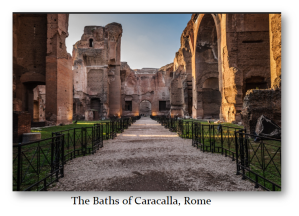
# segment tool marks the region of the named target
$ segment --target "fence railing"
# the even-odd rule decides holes
[[[91,127],[74,128],[57,132],[53,132],[51,138],[36,141],[28,143],[13,145],[13,190],[36,190],[34,191],[46,190],[53,183],[57,181],[64,176],[64,164],[68,161],[80,156],[84,156],[90,154],[94,154],[98,149],[103,147],[103,139],[114,139],[118,133],[121,133],[141,117],[130,117],[128,118],[114,119],[109,122],[99,123],[95,124]]]
[[[273,190],[271,191],[281,190],[281,140],[258,136],[236,131],[235,139],[237,156],[236,159],[237,171],[237,175],[242,175],[242,179],[248,179],[254,182],[257,189],[260,186],[266,190]]]
[[[219,124],[204,124],[197,120],[185,120],[174,118],[168,118],[165,116],[151,116],[152,119],[158,121],[163,126],[173,132],[177,132],[181,138],[185,138],[192,139],[192,146],[196,147],[204,152],[220,153],[226,157],[230,157],[237,165],[237,175],[242,174],[244,179],[248,179],[254,182],[256,187],[260,186],[266,190],[281,190],[281,142],[280,140],[246,134],[246,130],[239,127],[232,127]]]
[[[23,190],[46,190],[49,185],[56,181],[60,178],[64,176],[64,142],[64,135],[59,135],[54,137],[42,140],[36,142],[32,142],[23,144],[13,145],[13,189],[18,191]]]

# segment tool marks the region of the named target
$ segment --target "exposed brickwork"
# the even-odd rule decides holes
[[[123,116],[135,116],[144,113],[141,102],[146,101],[150,104],[151,110],[150,114],[155,115],[165,115],[169,114],[170,106],[170,95],[169,90],[170,82],[172,78],[170,75],[173,70],[173,64],[170,64],[160,68],[161,69],[153,68],[148,68],[138,69],[132,70],[126,62],[122,62],[121,67],[121,92],[122,102]],[[125,101],[132,101],[132,111],[125,110]],[[159,107],[159,101],[166,101],[166,109],[162,111]]]
[[[99,118],[107,118],[111,115],[121,116],[122,112],[121,105],[121,98],[120,57],[120,47],[122,30],[122,26],[117,23],[110,23],[104,27],[100,26],[86,26],[84,29],[84,33],[79,41],[73,46],[73,60],[74,92],[74,106],[76,109],[74,114],[74,118],[84,118],[85,112],[90,109],[95,109],[92,105],[91,100],[98,99],[101,105],[96,107],[98,110]]]
[[[46,120],[52,122],[50,124],[71,123],[72,117],[72,91],[73,87],[72,80],[72,61],[66,50],[65,39],[68,35],[68,14],[13,14],[13,63],[14,85],[13,96],[14,110],[23,111],[29,111],[32,117],[32,121],[42,121]],[[46,84],[46,95],[34,99],[34,90],[37,86]]]
[[[31,116],[29,112],[19,111],[14,111],[13,114],[13,143],[18,143],[22,142],[22,134],[25,133],[30,133],[31,129]]]

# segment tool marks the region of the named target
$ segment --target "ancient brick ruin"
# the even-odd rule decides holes
[[[193,14],[182,34],[180,40],[181,46],[174,56],[174,62],[159,68],[153,68],[131,69],[127,62],[121,62],[121,49],[122,25],[118,23],[111,23],[105,26],[85,26],[83,36],[73,47],[72,57],[66,52],[65,39],[68,35],[68,14],[13,14],[13,105],[14,111],[27,111],[31,116],[31,122],[40,122],[44,121],[48,124],[71,123],[72,119],[96,120],[113,117],[145,115],[166,115],[184,117],[188,116],[198,119],[220,119],[227,122],[243,122],[248,131],[252,131],[258,117],[262,114],[270,118],[280,125],[281,111],[280,107],[281,95],[281,14]],[[263,101],[269,101],[268,105]]]
[[[31,121],[45,121],[49,125],[68,124],[72,122],[73,90],[72,60],[70,55],[66,51],[65,40],[68,35],[68,14],[13,14],[13,106],[13,111],[27,111],[31,117]]]
[[[120,51],[122,31],[122,26],[117,23],[111,23],[104,27],[100,26],[86,26],[80,41],[75,44],[73,48],[74,99],[74,104],[73,106],[75,119],[97,120],[100,118],[107,118],[110,116],[116,116],[120,117],[122,115],[121,102],[121,98],[120,59]],[[91,117],[92,112],[96,113]]]
[[[164,66],[159,69],[151,68],[147,68],[132,70],[126,62],[122,62],[121,67],[121,92],[123,115],[126,116],[136,116],[140,114],[153,115],[166,115],[169,113],[170,105],[170,98],[169,87],[171,79],[172,71],[172,64]],[[147,110],[150,108],[151,111]]]

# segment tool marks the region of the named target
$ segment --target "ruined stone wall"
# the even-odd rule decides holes
[[[281,126],[281,14],[269,14],[270,48],[270,56],[271,78],[271,88],[263,90],[253,90],[247,91],[246,95],[244,99],[243,108],[241,114],[242,118],[242,122],[248,133],[254,133],[256,128],[257,120],[261,115],[263,115],[269,118],[278,125]]]
[[[223,53],[224,53],[223,58],[224,65],[223,70],[223,93],[222,110],[223,118],[227,121],[240,121],[240,114],[243,103],[243,99],[247,90],[256,88],[261,89],[265,89],[269,88],[271,84],[270,77],[270,61],[269,38],[269,14],[230,14],[225,16],[222,23],[225,26],[225,30],[226,38],[222,45]]]
[[[116,23],[111,23],[104,27],[100,26],[85,26],[83,34],[80,41],[73,45],[73,61],[74,91],[74,102],[73,106],[75,110],[74,119],[83,119],[87,110],[92,109],[98,110],[99,118],[107,118],[112,115],[121,116],[122,109],[121,104],[121,88],[120,65],[120,52],[122,28],[120,24]]]
[[[142,69],[138,70],[132,70],[126,62],[122,62],[121,66],[122,98],[123,116],[136,116],[140,114],[140,103],[145,100],[150,102],[151,106],[151,115],[164,115],[168,114],[170,108],[169,91],[169,86],[171,78],[170,75],[172,71],[172,64],[163,67],[159,69],[147,68]],[[125,105],[126,101],[132,101],[132,111],[125,110]],[[165,101],[166,105],[166,110],[159,110],[159,105],[160,101]]]
[[[65,39],[68,35],[68,14],[13,14],[13,71],[14,83],[13,98],[14,110],[27,111],[31,114],[33,121],[34,113],[34,106],[38,106],[34,101],[34,95],[33,90],[36,86],[47,84],[46,89],[47,104],[46,109],[46,120],[52,124],[71,123],[72,107],[72,84],[71,59],[69,54],[67,54],[65,43]],[[38,119],[36,114],[35,119]]]
[[[171,103],[171,116],[185,116],[183,115],[192,116],[192,55],[190,47],[190,40],[193,36],[193,28],[192,30],[193,25],[192,21],[189,21],[181,36],[180,43],[181,41],[181,46],[175,56],[174,61],[173,75],[173,79],[172,83],[170,87],[171,97],[173,99]],[[181,88],[175,88],[178,84]]]
[[[25,133],[30,133],[31,129],[31,116],[29,112],[23,111],[13,111],[13,143],[18,143],[22,142],[22,134]]]
[[[68,35],[68,14],[47,14],[47,45],[46,68],[46,81],[47,79],[46,88],[46,116],[47,124],[69,124],[72,122],[73,110],[73,93],[72,95],[73,88],[72,79],[73,81],[72,64],[72,60],[71,55],[67,53],[66,49],[65,40]]]
[[[14,90],[13,95],[14,111],[28,111],[33,119],[33,88],[40,84],[45,84],[46,63],[46,59],[45,57],[47,49],[46,43],[47,39],[47,14],[13,14],[13,64]]]
[[[271,86],[270,65],[269,18],[269,14],[193,14],[184,31],[181,37],[181,48],[176,54],[174,65],[175,70],[182,64],[188,73],[188,69],[187,64],[189,57],[184,51],[188,45],[191,54],[192,92],[188,94],[188,100],[192,97],[192,118],[204,118],[212,116],[217,116],[222,119],[229,122],[241,120],[240,112],[242,111],[243,99],[247,91],[251,89],[266,89]],[[203,85],[213,79],[218,79],[218,85],[207,88]],[[277,23],[278,18],[273,18],[273,23]],[[219,89],[215,93],[215,87]],[[278,28],[274,29],[277,34]],[[278,63],[279,57],[276,57]],[[209,99],[211,96],[213,100]]]
[[[251,90],[247,92],[245,98],[244,97],[243,109],[241,113],[242,115],[242,121],[247,133],[253,134],[257,123],[257,119],[262,115],[263,115],[269,118],[278,125],[281,126],[281,89],[267,89],[265,90]]]

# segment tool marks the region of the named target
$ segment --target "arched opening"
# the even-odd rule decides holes
[[[93,47],[93,39],[89,39],[89,47]]]
[[[140,102],[140,106],[139,113],[140,115],[144,115],[148,116],[151,115],[152,111],[151,110],[151,102],[147,100],[144,100]]]
[[[197,93],[197,97],[193,97],[193,103],[196,103],[196,116],[203,118],[220,118],[221,94],[219,84],[218,51],[218,46],[217,31],[215,22],[213,17],[210,13],[203,16],[203,17],[199,25],[197,38],[196,43],[195,57],[196,75],[196,81],[195,92]]]

